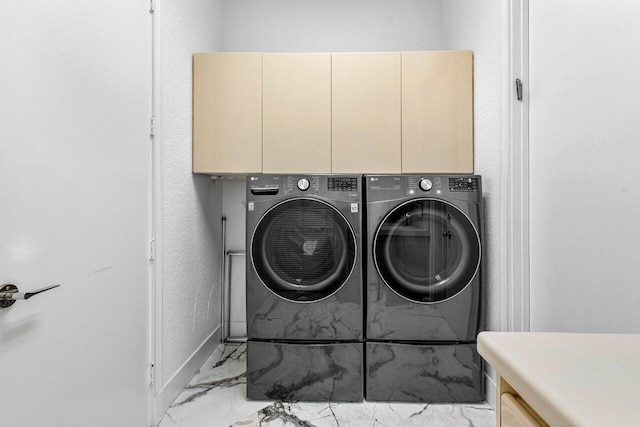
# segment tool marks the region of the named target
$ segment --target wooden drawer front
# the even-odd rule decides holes
[[[510,393],[502,393],[500,399],[500,411],[501,427],[544,427],[545,425],[536,420],[537,416],[532,415],[526,407],[522,404],[520,400]]]

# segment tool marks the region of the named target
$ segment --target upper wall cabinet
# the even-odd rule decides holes
[[[193,172],[213,174],[256,173],[473,173],[473,53],[468,51],[302,54],[214,53],[194,54],[193,113]]]
[[[402,173],[473,173],[473,56],[471,51],[444,51],[440,52],[402,52]]]
[[[401,53],[346,53],[332,55],[332,173],[401,173]]]
[[[263,173],[331,173],[331,54],[263,54]]]
[[[205,53],[193,55],[193,171],[197,173],[253,173],[262,171],[262,53]]]

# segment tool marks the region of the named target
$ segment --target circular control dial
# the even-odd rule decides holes
[[[308,189],[310,185],[310,181],[309,180],[305,178],[298,179],[297,186],[300,190],[305,191]]]
[[[422,179],[421,179],[419,183],[420,188],[424,191],[430,191],[433,186],[432,181],[426,178]]]

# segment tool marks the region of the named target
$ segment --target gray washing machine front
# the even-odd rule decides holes
[[[247,176],[247,267],[246,276],[247,298],[247,330],[249,339],[274,340],[323,340],[327,341],[356,340],[363,338],[363,290],[361,254],[362,194],[362,175],[270,175],[264,174]]]
[[[252,175],[247,177],[247,267],[246,278],[247,300],[247,398],[261,400],[330,401],[361,401],[364,396],[364,356],[362,254],[362,176],[296,175]]]
[[[482,192],[480,176],[472,175],[381,175],[366,177],[368,246],[367,287],[367,339],[414,341],[474,341],[480,326],[480,301],[482,244]]]

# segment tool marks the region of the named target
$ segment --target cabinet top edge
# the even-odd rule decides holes
[[[473,50],[412,50],[408,51],[382,51],[360,52],[224,52],[220,51],[214,52],[194,52],[192,56],[221,55],[352,55],[357,54],[357,55],[380,54],[397,54],[420,53],[469,53],[473,54]]]

